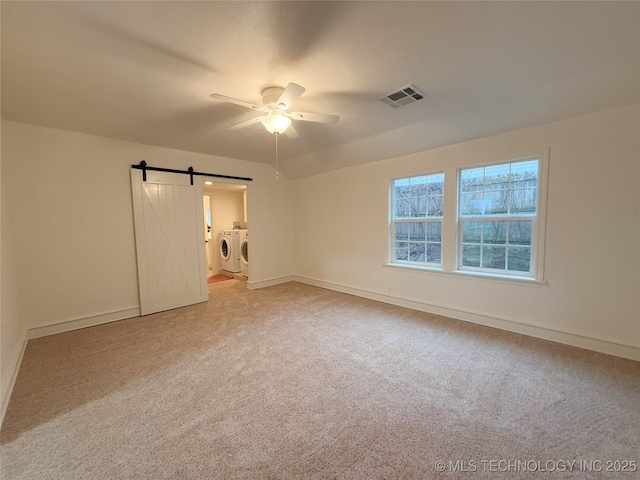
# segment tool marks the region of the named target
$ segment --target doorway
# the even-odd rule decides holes
[[[206,301],[208,297],[205,279],[205,252],[201,247],[202,189],[199,183],[191,185],[188,176],[164,171],[150,171],[145,174],[139,169],[131,169],[131,179],[141,314],[145,315]]]
[[[203,207],[204,229],[207,264],[207,277],[210,282],[214,277],[222,275],[247,281],[249,277],[249,264],[242,261],[241,243],[248,238],[247,199],[247,185],[239,183],[203,181]]]

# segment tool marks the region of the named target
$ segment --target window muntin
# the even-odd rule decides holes
[[[522,220],[510,221],[502,220],[480,221],[468,221],[462,220],[462,267],[505,270],[512,272],[524,272],[529,273],[531,269],[531,242],[532,220]]]
[[[538,182],[540,161],[536,158],[514,162],[460,169],[459,178],[459,270],[475,270],[512,275],[534,276],[535,272],[533,257],[535,242],[532,241],[537,224]]]
[[[402,263],[441,265],[441,240],[442,220],[444,204],[444,173],[435,173],[395,179],[392,182],[392,218],[391,222],[392,252],[392,261]]]

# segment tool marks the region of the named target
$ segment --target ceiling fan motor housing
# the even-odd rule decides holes
[[[280,87],[270,87],[263,90],[262,94],[262,98],[263,106],[270,108],[278,108],[277,102],[280,97],[284,91],[284,89]],[[286,105],[285,109],[290,106]]]

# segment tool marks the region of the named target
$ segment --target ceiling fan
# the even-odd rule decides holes
[[[292,124],[292,120],[306,121],[331,124],[336,124],[340,116],[305,112],[288,112],[291,105],[305,92],[305,88],[294,83],[289,83],[285,89],[278,87],[269,87],[262,91],[262,106],[255,105],[244,101],[216,93],[211,94],[210,97],[262,112],[263,114],[230,127],[233,130],[243,128],[261,122],[270,133],[277,135],[284,133],[291,138],[295,138],[299,136]]]

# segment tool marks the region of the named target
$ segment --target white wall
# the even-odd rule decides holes
[[[220,230],[229,230],[233,229],[233,223],[238,222],[243,223],[244,217],[244,194],[240,191],[236,192],[232,191],[216,190],[211,194],[212,202],[212,223],[217,229],[213,231],[219,233]]]
[[[6,176],[2,175],[0,183],[0,231],[2,235],[0,242],[0,374],[0,422],[3,417],[8,403],[8,394],[17,371],[17,367],[26,338],[27,329],[25,325],[20,324],[18,314],[16,310],[16,285],[15,278],[18,267],[13,256],[14,244],[5,234],[9,231],[5,224],[9,223],[10,217],[5,211],[7,204],[6,191]],[[1,166],[4,167],[4,159]]]
[[[2,120],[2,125],[2,392],[4,396],[7,372],[14,368],[13,358],[26,329],[97,316],[117,315],[139,306],[129,167],[144,159],[153,166],[183,169],[193,166],[196,171],[251,177],[255,180],[248,184],[250,202],[248,215],[252,226],[252,279],[257,282],[293,274],[293,259],[287,252],[292,249],[293,207],[291,182],[282,176],[276,182],[273,168],[266,165],[180,151],[29,125]]]
[[[473,319],[475,314],[498,320],[509,320],[504,324],[541,326],[533,334],[548,330],[573,334],[571,340],[561,336],[548,336],[572,343],[579,336],[640,348],[640,214],[640,130],[639,105],[633,105],[600,113],[498,135],[401,157],[353,167],[295,181],[296,225],[296,272],[300,277],[323,282],[330,287],[358,289],[362,293],[387,297],[391,288],[393,298],[413,301],[429,310],[456,313],[458,318]],[[420,173],[465,162],[507,159],[523,150],[550,147],[550,160],[545,277],[548,283],[538,288],[436,274],[415,273],[382,267],[387,260],[388,214],[388,178]]]

